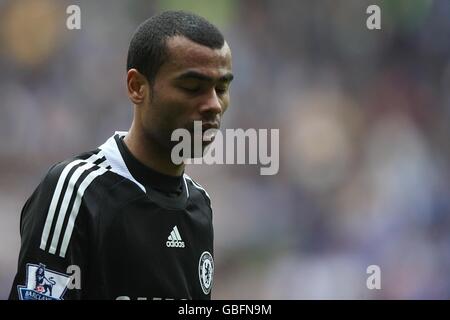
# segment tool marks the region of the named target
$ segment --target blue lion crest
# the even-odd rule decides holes
[[[40,293],[45,295],[45,294],[49,293],[50,296],[52,296],[52,289],[56,282],[53,277],[46,278],[45,273],[45,265],[41,264],[39,264],[39,266],[36,272],[35,279],[35,290]]]

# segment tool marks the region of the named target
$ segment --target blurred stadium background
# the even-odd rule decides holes
[[[0,299],[7,298],[16,268],[19,246],[19,217],[22,206],[51,164],[99,145],[116,130],[127,130],[131,120],[132,110],[125,91],[125,60],[130,37],[137,25],[151,15],[165,9],[186,9],[202,14],[222,28],[233,51],[235,81],[232,86],[232,102],[224,121],[224,128],[280,128],[280,172],[274,176],[259,176],[259,166],[218,165],[191,166],[186,170],[207,188],[213,200],[215,231],[215,299],[413,299],[450,298],[450,1],[414,0],[307,0],[218,0],[110,1],[2,0],[0,7]],[[369,31],[366,27],[366,7],[376,3],[382,8],[382,31]],[[81,8],[82,29],[73,31],[66,30],[66,6],[77,3]],[[373,264],[381,266],[381,290],[368,290],[366,268]]]

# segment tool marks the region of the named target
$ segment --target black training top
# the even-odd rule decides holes
[[[173,177],[161,174],[143,165],[130,152],[123,141],[124,132],[118,132],[95,151],[88,152],[54,165],[23,207],[20,224],[21,246],[17,273],[10,294],[11,299],[210,299],[214,268],[213,255],[213,233],[211,204],[207,192],[187,175]]]

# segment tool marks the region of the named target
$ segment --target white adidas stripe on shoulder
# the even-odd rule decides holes
[[[100,167],[87,175],[83,180],[76,191],[75,186],[83,173],[95,166],[94,162],[99,160],[104,157],[102,150],[96,154],[91,155],[88,159],[82,160],[75,160],[66,165],[60,175],[54,192],[52,198],[41,238],[40,249],[45,250],[46,248],[50,232],[55,216],[58,203],[63,196],[60,208],[57,214],[57,218],[51,244],[48,253],[55,254],[59,241],[70,200],[74,192],[76,192],[76,196],[67,227],[64,234],[64,238],[60,253],[61,258],[65,256],[66,249],[71,236],[74,222],[79,210],[81,200],[85,190],[94,179],[108,171],[107,167],[108,165],[105,160],[96,166]],[[83,164],[74,171],[72,175],[68,178],[68,175],[72,168],[80,164]],[[67,187],[63,195],[62,190],[64,182],[69,179]]]
[[[184,178],[189,180],[196,188],[204,192],[207,197],[210,201],[211,203],[211,199],[207,191],[200,185],[194,181],[186,174],[183,175]]]
[[[81,184],[78,189],[77,195],[71,211],[65,233],[64,234],[63,240],[60,251],[60,256],[65,258],[65,256],[75,223],[79,210],[83,196],[85,191],[95,178],[105,173],[109,170],[102,167],[88,174]]]
[[[114,137],[117,133],[120,137],[125,136],[128,132],[117,131],[113,136],[109,138],[106,142],[99,147],[108,161],[111,166],[111,171],[115,173],[128,179],[133,182],[146,194],[146,188],[134,178],[129,171],[121,155]]]
[[[189,189],[186,181],[186,177],[184,176],[183,175],[183,180],[184,182],[187,195],[187,198],[189,198]]]
[[[52,239],[49,251],[49,253],[54,254],[56,250],[63,225],[64,220],[67,212],[70,200],[74,192],[76,192],[75,185],[83,173],[95,165],[91,162],[87,162],[76,169],[71,176],[68,183],[67,188],[64,194],[60,209],[57,216],[57,220]]]

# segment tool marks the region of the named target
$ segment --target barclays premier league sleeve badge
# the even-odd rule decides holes
[[[71,279],[69,275],[46,269],[46,266],[42,264],[37,265],[35,264],[27,264],[26,286],[18,286],[19,300],[61,300]]]

